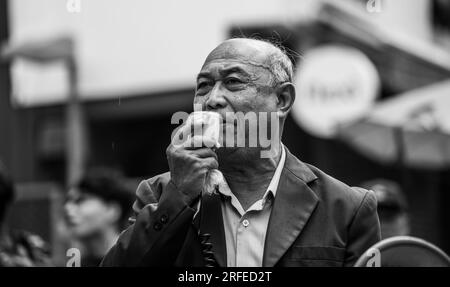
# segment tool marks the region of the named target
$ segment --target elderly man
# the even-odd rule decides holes
[[[137,199],[134,205],[136,216],[134,222],[121,236],[102,262],[103,266],[329,266],[352,266],[359,256],[380,239],[380,229],[376,209],[376,199],[372,192],[357,188],[351,188],[310,165],[303,163],[289,152],[281,143],[282,127],[295,99],[295,90],[292,81],[293,68],[291,62],[284,52],[270,43],[252,39],[231,39],[222,43],[209,54],[198,76],[194,104],[200,106],[203,111],[214,111],[225,117],[227,113],[275,113],[279,119],[280,137],[271,140],[280,148],[272,150],[269,157],[261,157],[260,148],[241,147],[212,149],[204,146],[195,148],[191,146],[171,144],[166,151],[170,172],[156,176],[141,183],[136,191]],[[218,192],[211,195],[202,192],[208,171],[218,169],[222,172],[226,182],[217,188]]]

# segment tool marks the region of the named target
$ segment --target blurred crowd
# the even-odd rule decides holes
[[[61,229],[66,234],[60,234],[60,238],[66,238],[68,248],[78,248],[80,256],[79,267],[93,267],[98,266],[106,253],[115,243],[119,235],[129,225],[129,219],[132,214],[133,192],[129,185],[125,184],[126,180],[122,173],[112,168],[98,167],[88,170],[82,178],[75,184],[67,189],[61,215],[64,219],[65,228]],[[50,246],[38,235],[25,230],[18,230],[9,228],[5,221],[8,211],[14,200],[15,196],[14,184],[2,164],[0,164],[0,267],[58,266],[57,260],[53,260]],[[378,201],[378,211],[383,239],[395,236],[409,235],[408,203],[399,185],[392,181],[384,179],[376,179],[362,183],[361,187],[374,191]]]
[[[61,239],[66,237],[68,246],[79,250],[81,267],[98,266],[106,253],[114,244],[121,231],[127,227],[133,200],[133,193],[127,186],[121,173],[113,169],[103,167],[91,169],[75,184],[67,189],[61,215],[64,219],[66,228],[61,229],[67,234],[60,234]],[[59,266],[52,260],[51,247],[39,235],[23,230],[10,229],[5,220],[9,208],[13,202],[15,193],[14,184],[1,164],[0,169],[0,266],[20,267],[41,266]]]

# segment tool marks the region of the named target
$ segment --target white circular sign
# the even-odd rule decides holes
[[[361,52],[353,48],[329,45],[313,49],[306,54],[297,71],[295,82],[297,90],[292,112],[294,119],[300,126],[313,135],[324,138],[331,138],[335,135],[339,125],[358,118],[370,110],[377,96],[380,82],[377,71],[373,63]]]

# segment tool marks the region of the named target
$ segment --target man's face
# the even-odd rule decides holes
[[[262,112],[277,112],[277,97],[272,84],[273,75],[268,68],[267,61],[267,47],[263,44],[254,43],[250,41],[240,40],[231,40],[225,42],[212,51],[206,60],[197,78],[196,92],[194,100],[194,106],[200,106],[203,111],[212,111],[217,112],[226,118],[226,113],[230,113],[242,112],[245,114],[249,112],[254,112],[258,114]]]

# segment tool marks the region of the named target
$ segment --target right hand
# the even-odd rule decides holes
[[[175,145],[172,143],[168,146],[166,153],[171,176],[171,181],[177,188],[181,192],[186,196],[186,204],[191,205],[200,196],[203,189],[208,171],[212,169],[218,169],[218,159],[216,153],[210,148],[205,146],[212,146],[207,139],[201,136],[195,136],[190,138],[182,145]],[[193,143],[202,142],[202,147],[198,148],[194,148],[193,146],[200,146]]]

